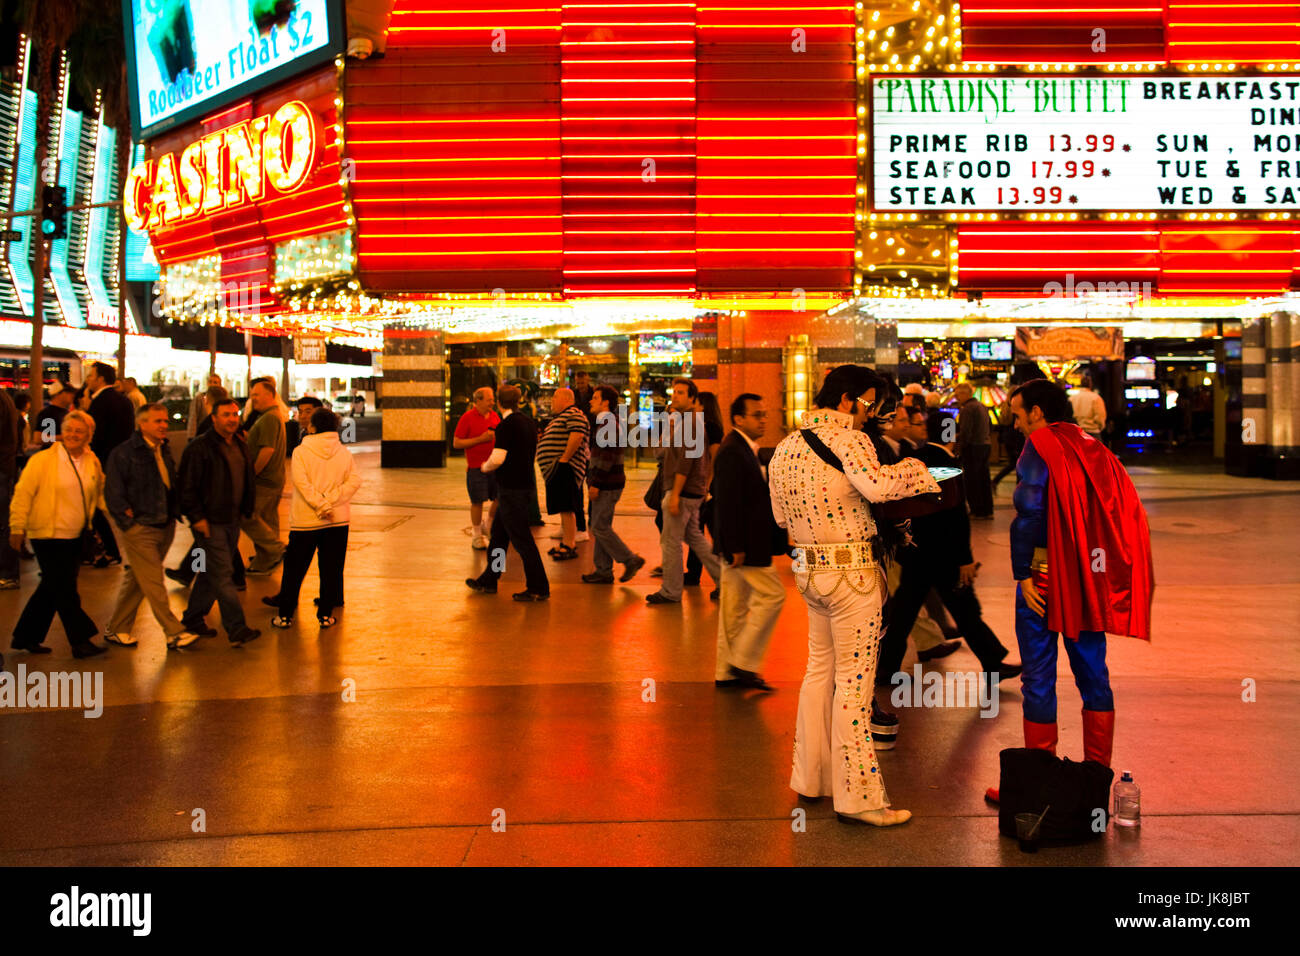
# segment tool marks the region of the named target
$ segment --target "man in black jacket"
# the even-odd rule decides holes
[[[973,652],[977,655],[991,694],[997,682],[1020,674],[1021,666],[1001,664],[1009,652],[983,620],[973,585],[979,566],[974,560],[970,545],[971,525],[964,503],[960,501],[952,508],[911,519],[911,546],[900,550],[901,580],[892,598],[887,631],[881,643],[876,686],[887,687],[902,663],[908,635],[931,588],[935,589]],[[914,455],[930,467],[958,467],[958,460],[940,443],[943,422],[931,419],[928,443]],[[918,432],[923,420],[918,410],[913,426]]]
[[[882,465],[893,465],[908,457],[922,457],[915,452],[926,444],[926,433],[923,427],[918,440],[909,440],[913,407],[905,402],[905,395],[893,385],[883,411],[866,427]],[[959,631],[950,622],[937,595],[932,592],[925,600],[926,617],[915,616],[911,636],[922,662],[947,656],[960,648]],[[892,524],[878,520],[878,526],[889,533],[896,549],[901,548],[911,525]],[[890,561],[887,570],[887,584],[890,595],[898,593],[901,570],[900,561]],[[893,742],[886,731],[876,731],[877,749],[889,749]],[[887,629],[894,606],[892,597],[884,605],[882,627]],[[879,706],[876,715],[882,726],[887,724],[892,727],[893,715]],[[888,687],[891,674],[877,669],[877,687]],[[882,637],[881,650],[882,655],[886,646]]]
[[[134,407],[129,399],[115,388],[117,378],[116,369],[104,362],[92,362],[86,370],[85,385],[91,400],[88,411],[96,425],[90,445],[91,450],[102,464],[107,462],[112,451],[132,436],[135,426]],[[91,525],[104,547],[105,555],[96,559],[95,566],[100,567],[121,563],[121,554],[112,527],[103,509],[96,509]]]
[[[196,542],[190,557],[194,571],[198,572],[182,622],[187,631],[203,636],[214,636],[217,631],[207,628],[204,618],[216,601],[231,645],[238,647],[258,637],[261,631],[248,627],[233,580],[241,519],[252,515],[254,499],[254,476],[252,462],[242,439],[236,434],[240,421],[238,404],[229,398],[215,402],[211,413],[212,427],[189,443],[182,457],[179,477],[181,513],[189,520]]]
[[[130,569],[123,580],[105,637],[106,642],[133,649],[139,642],[130,633],[141,601],[147,598],[154,616],[165,633],[168,649],[188,646],[196,641],[198,636],[185,630],[179,619],[172,613],[163,576],[163,562],[172,543],[179,514],[177,472],[167,442],[169,415],[164,404],[144,404],[137,414],[138,430],[112,452],[106,465],[105,498],[110,513],[120,532]]]
[[[771,557],[786,550],[786,535],[775,522],[765,471],[758,457],[758,441],[766,431],[766,413],[760,395],[745,392],[734,400],[729,411],[733,430],[723,441],[714,462],[713,493],[715,498],[712,530],[715,552],[721,556],[720,604],[715,679],[716,686],[773,690],[757,672],[785,600],[785,590]]]
[[[507,385],[498,390],[497,401],[502,413],[502,422],[497,426],[493,452],[481,468],[485,473],[497,472],[498,503],[487,551],[488,565],[479,577],[466,579],[466,585],[477,593],[496,593],[498,580],[504,568],[507,545],[513,545],[522,560],[526,585],[525,590],[511,595],[516,602],[545,602],[550,596],[549,580],[529,526],[528,513],[530,497],[536,485],[537,426],[532,419],[518,411],[521,393],[519,388]]]
[[[959,409],[957,423],[957,456],[964,471],[963,480],[971,517],[978,519],[992,519],[994,505],[989,469],[991,446],[991,422],[988,410],[974,395],[973,388],[968,382],[962,382],[954,389],[954,397]]]

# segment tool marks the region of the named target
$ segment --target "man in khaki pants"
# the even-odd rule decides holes
[[[168,447],[168,412],[162,404],[144,404],[136,414],[137,430],[110,454],[107,466],[104,498],[119,533],[119,540],[131,569],[124,575],[118,598],[104,640],[121,647],[136,647],[138,642],[130,633],[141,599],[147,599],[171,649],[188,646],[198,639],[196,635],[187,631],[170,609],[162,566],[174,537],[178,507],[176,496],[176,470]]]
[[[758,456],[758,442],[766,433],[767,413],[760,395],[744,392],[734,400],[729,411],[733,430],[724,438],[714,463],[714,518],[712,532],[716,551],[722,558],[715,686],[773,691],[757,672],[785,600],[785,587],[771,559],[786,550],[786,534],[775,524],[765,470]]]

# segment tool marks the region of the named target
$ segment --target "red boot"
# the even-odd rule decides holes
[[[1037,749],[1043,749],[1055,756],[1058,737],[1057,723],[1037,723],[1024,718],[1023,723],[1025,744],[1026,748]],[[987,788],[984,799],[991,804],[998,804],[1000,800],[1000,793],[998,788]]]
[[[1084,751],[1085,760],[1093,760],[1107,767],[1111,765],[1114,731],[1114,711],[1094,711],[1086,709],[1082,711],[1083,723]]]
[[[1024,736],[1026,748],[1047,750],[1055,757],[1058,738],[1057,723],[1037,723],[1024,718],[1023,723]]]

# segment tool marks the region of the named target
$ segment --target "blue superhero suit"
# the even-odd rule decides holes
[[[1057,708],[1056,685],[1058,633],[1049,629],[1046,620],[1027,606],[1018,584],[1016,599],[1016,631],[1023,665],[1022,682],[1026,746],[1055,751]],[[1029,442],[1017,462],[1018,483],[1012,498],[1016,512],[1010,531],[1013,574],[1018,582],[1029,578],[1050,603],[1049,567],[1046,572],[1032,570],[1035,548],[1047,547],[1048,466]],[[1114,705],[1105,658],[1106,645],[1104,632],[1081,631],[1077,640],[1065,639],[1066,653],[1084,704],[1085,757],[1109,765]]]

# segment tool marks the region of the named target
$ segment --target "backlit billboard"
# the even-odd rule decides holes
[[[133,125],[136,140],[145,139],[174,126],[202,116],[257,89],[332,59],[343,50],[345,39],[340,0],[123,0]]]

